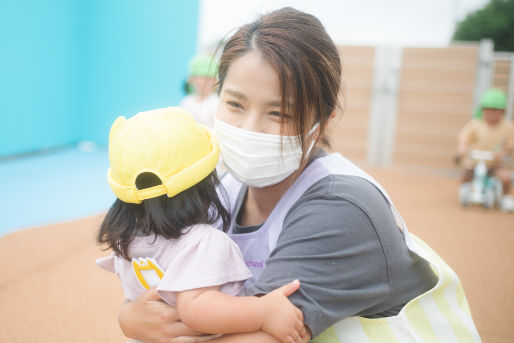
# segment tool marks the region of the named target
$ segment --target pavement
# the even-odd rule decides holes
[[[94,259],[109,254],[95,244],[95,235],[102,218],[102,214],[79,213],[80,217],[87,216],[78,220],[58,218],[59,223],[20,230],[10,229],[0,237],[0,272],[2,276],[0,280],[0,342],[36,342],[40,343],[61,342],[123,342],[127,339],[122,335],[117,323],[117,312],[123,300],[123,294],[117,278],[95,266]],[[457,196],[458,180],[454,177],[403,169],[367,169],[368,172],[376,178],[388,191],[411,231],[423,239],[453,267],[462,281],[478,331],[485,343],[514,343],[514,326],[510,317],[514,310],[514,214],[504,214],[497,210],[486,210],[480,207],[460,208]],[[109,203],[106,197],[104,207]]]

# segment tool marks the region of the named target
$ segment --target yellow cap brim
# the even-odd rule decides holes
[[[165,194],[171,197],[193,186],[198,183],[210,174],[215,168],[218,162],[219,156],[219,148],[216,140],[211,131],[206,127],[199,124],[209,137],[212,145],[211,151],[201,159],[188,167],[171,176],[163,180],[163,184],[149,188],[139,190],[134,186],[127,186],[119,184],[112,178],[111,169],[109,168],[107,175],[108,182],[112,190],[119,199],[125,202],[130,203],[140,204],[143,200],[156,197]]]

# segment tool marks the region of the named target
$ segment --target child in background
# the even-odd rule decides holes
[[[514,201],[510,193],[511,189],[511,177],[510,170],[504,166],[502,162],[511,151],[514,146],[514,131],[512,123],[504,117],[507,100],[504,92],[499,89],[490,89],[484,93],[482,97],[479,110],[475,118],[466,124],[459,133],[457,155],[458,159],[461,160],[464,170],[461,181],[463,183],[470,182],[473,177],[473,171],[476,161],[467,157],[472,149],[490,151],[495,152],[495,157],[493,161],[487,161],[488,174],[496,177],[502,182],[503,190],[503,195],[501,201],[500,206],[503,211],[514,211]]]
[[[297,342],[305,333],[302,313],[286,299],[300,284],[296,281],[260,297],[244,297],[243,282],[251,277],[237,245],[222,231],[211,226],[219,220],[225,232],[230,222],[230,215],[222,205],[216,189],[219,184],[215,169],[219,153],[218,146],[209,129],[195,122],[188,111],[172,107],[140,113],[128,119],[120,116],[112,125],[109,138],[109,150],[110,168],[108,172],[108,181],[117,199],[108,212],[98,232],[97,243],[106,245],[114,251],[110,256],[96,260],[98,265],[118,275],[127,299],[133,301],[147,289],[155,286],[163,301],[177,308],[181,321],[192,329],[202,333],[217,334],[264,330],[283,342]],[[206,340],[217,336],[206,335],[202,337],[180,337],[176,342]]]
[[[185,109],[192,114],[196,121],[211,128],[213,128],[214,118],[218,102],[218,98],[215,92],[216,77],[217,69],[217,63],[212,55],[204,54],[198,54],[190,61],[189,68],[189,78],[187,84],[191,93],[181,100],[180,107]]]

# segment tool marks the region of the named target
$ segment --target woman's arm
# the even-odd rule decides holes
[[[125,336],[142,341],[146,343],[172,343],[174,338],[178,336],[194,336],[200,334],[179,321],[179,317],[176,309],[163,302],[154,288],[148,290],[134,301],[123,303],[120,309],[118,319],[120,327]]]
[[[209,343],[277,343],[281,342],[274,337],[267,333],[263,331],[259,331],[251,333],[234,334],[228,335],[224,335],[219,338],[209,341]],[[297,342],[302,343],[307,343],[311,340],[311,336],[307,329],[306,334]]]
[[[142,341],[146,343],[175,343],[174,339],[179,336],[191,336],[200,335],[200,333],[190,328],[179,320],[179,315],[176,309],[163,302],[157,292],[153,288],[148,290],[133,302],[126,302],[122,304],[119,314],[119,324],[125,336]],[[275,343],[280,341],[264,331],[256,331],[258,332],[240,334],[226,335],[209,342],[229,343],[233,342],[246,343]],[[308,342],[311,336],[307,328],[303,327],[302,332],[303,338],[296,342]]]
[[[184,323],[195,330],[208,333],[231,333],[254,332],[262,330],[271,334],[283,342],[302,342],[302,338],[306,333],[303,322],[303,313],[288,301],[287,297],[299,288],[299,282],[296,280],[261,297],[236,297],[227,295],[218,291],[218,287],[210,287],[195,289],[177,293],[177,307],[179,316]]]

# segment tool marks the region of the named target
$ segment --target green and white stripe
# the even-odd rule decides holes
[[[316,343],[392,343],[396,342],[453,343],[482,342],[480,338],[472,319],[468,304],[459,280],[456,274],[430,247],[417,237],[405,231],[407,245],[409,249],[429,262],[438,276],[438,283],[430,290],[407,303],[397,316],[384,318],[372,319],[357,317],[346,318],[335,324],[312,341]]]

